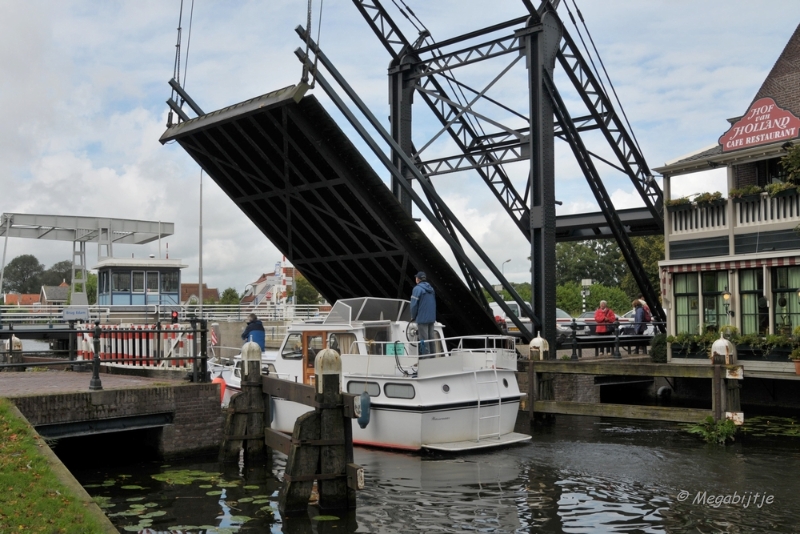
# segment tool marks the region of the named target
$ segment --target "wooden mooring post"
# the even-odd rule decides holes
[[[263,459],[265,444],[265,404],[262,392],[261,369],[261,350],[259,344],[250,342],[244,345],[242,351],[242,360],[244,376],[241,382],[242,392],[231,397],[226,418],[220,454],[220,461],[238,461],[241,449],[244,447],[245,461]]]
[[[364,470],[353,462],[352,427],[350,420],[360,415],[360,404],[355,395],[341,392],[341,360],[337,351],[326,349],[319,352],[315,360],[315,387],[261,375],[261,349],[256,343],[247,343],[243,348],[243,364],[245,368],[245,377],[242,382],[242,392],[231,397],[220,454],[220,461],[237,461],[241,450],[245,449],[245,459],[263,457],[265,446],[287,455],[284,482],[279,498],[279,510],[285,516],[306,513],[314,484],[318,484],[319,506],[322,510],[354,509],[356,505],[355,491],[364,487]],[[270,428],[271,420],[271,396],[313,407],[314,410],[297,417],[292,437]]]

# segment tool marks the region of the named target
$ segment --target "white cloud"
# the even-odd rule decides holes
[[[71,0],[56,3],[37,1],[4,3],[0,31],[0,211],[65,214],[170,221],[176,224],[176,233],[160,245],[189,265],[184,280],[196,279],[198,266],[199,168],[179,146],[158,144],[167,119],[168,80],[172,75],[179,3],[154,1],[102,3]],[[742,114],[800,19],[800,3],[784,0],[765,6],[739,0],[721,3],[628,2],[579,2],[650,167],[715,142],[727,127],[726,118]],[[207,112],[299,81],[300,66],[292,51],[303,44],[293,31],[297,24],[305,25],[305,2],[275,0],[265,1],[195,3],[186,89]],[[280,259],[280,254],[210,179],[204,180],[204,281],[221,289],[232,286],[240,290]],[[388,116],[386,69],[390,58],[351,2],[325,3],[321,39],[324,50],[380,119]],[[529,245],[479,177],[468,172],[435,178],[437,188],[496,264],[513,259],[502,268],[513,280],[527,280]],[[490,11],[478,0],[407,1],[438,41],[525,14],[519,0],[494,2]],[[596,211],[594,199],[568,147],[557,140],[556,155],[558,214]],[[6,261],[25,253],[34,254],[47,266],[71,256],[71,244],[10,239]],[[521,63],[488,94],[527,114],[526,71]],[[617,208],[640,205],[629,180],[602,164],[598,168]],[[480,91],[509,60],[505,59],[457,72],[458,78]],[[424,144],[440,127],[416,98],[414,143]],[[557,71],[558,85],[573,114],[580,114],[580,101]],[[516,188],[524,195],[528,168],[522,163],[507,167]],[[158,254],[158,242],[138,247],[115,247],[117,256]],[[454,154],[454,142],[444,137],[425,152],[428,158]],[[416,38],[416,31],[389,1],[383,3],[409,37]],[[589,135],[593,150],[607,158],[610,153],[603,140]],[[189,3],[185,3],[183,52],[187,49]],[[333,116],[339,116],[319,89],[314,92]],[[364,153],[382,177],[389,177],[372,155]],[[440,248],[447,248],[426,222],[425,229]],[[501,112],[504,121],[516,123],[509,112]],[[684,186],[680,179],[673,180],[674,191]],[[353,141],[363,152],[364,144],[353,136]],[[89,263],[95,258],[90,246]]]

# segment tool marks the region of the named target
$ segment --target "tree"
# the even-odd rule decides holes
[[[665,255],[664,242],[663,235],[655,235],[657,236],[632,237],[631,242],[644,268],[646,274],[650,282],[657,294],[660,294],[660,282],[658,262],[664,259]],[[623,277],[619,285],[622,290],[634,299],[641,291],[631,273],[626,268],[626,273]],[[618,260],[624,263],[624,259],[620,252]]]
[[[43,273],[41,280],[41,285],[52,286],[57,286],[64,282],[71,284],[72,266],[72,262],[68,260],[64,260],[54,264]]]
[[[229,287],[223,291],[220,300],[219,304],[232,305],[239,304],[240,300],[240,296],[237,291],[233,287]]]
[[[556,244],[556,281],[561,284],[571,281],[578,283],[584,279],[591,279],[596,283],[611,286],[617,285],[623,277],[627,271],[626,263],[617,261],[620,255],[619,248],[613,240],[590,240],[582,242],[561,242]]]
[[[296,298],[293,299],[294,303],[304,305],[319,303],[319,293],[303,275],[297,272],[294,278],[293,286],[290,295],[294,297],[296,293]]]
[[[7,292],[17,292],[23,294],[38,294],[41,289],[41,280],[44,269],[44,265],[40,264],[37,258],[32,255],[27,254],[18,256],[9,262],[4,271],[4,286],[3,290]]]

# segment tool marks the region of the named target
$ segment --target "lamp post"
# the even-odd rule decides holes
[[[511,260],[512,259],[508,259],[503,262],[502,261],[501,268],[501,272],[503,275],[504,278],[504,266],[505,264],[510,262]]]

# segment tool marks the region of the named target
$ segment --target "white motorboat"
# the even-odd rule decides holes
[[[317,352],[325,348],[337,350],[341,354],[343,391],[358,395],[366,391],[370,397],[370,419],[365,429],[353,424],[353,440],[356,444],[409,450],[430,449],[448,451],[462,451],[493,447],[529,440],[530,436],[513,432],[522,396],[516,379],[517,357],[512,336],[484,335],[444,338],[441,324],[435,324],[435,337],[421,353],[415,323],[411,322],[409,301],[366,297],[338,300],[325,319],[297,323],[290,326],[279,350],[263,352],[262,371],[282,379],[314,385],[314,362]],[[274,398],[272,428],[291,433],[297,418],[311,408],[280,398]],[[241,361],[238,357],[229,364],[210,362],[211,375],[223,377],[228,389],[239,390],[241,378]]]

